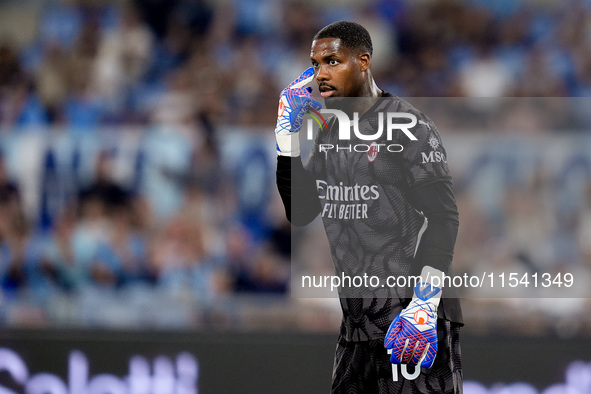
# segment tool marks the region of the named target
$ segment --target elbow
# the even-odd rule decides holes
[[[288,220],[293,226],[298,227],[303,227],[309,224],[315,219],[316,215],[313,216],[309,215],[301,214],[291,215],[290,211],[286,210],[286,215]]]

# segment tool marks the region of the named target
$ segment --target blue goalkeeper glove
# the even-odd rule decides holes
[[[442,277],[443,273],[431,267],[425,266],[421,274],[422,283],[418,283],[414,289],[414,295],[409,305],[401,311],[391,324],[386,335],[384,342],[386,349],[391,349],[391,364],[407,364],[413,366],[419,365],[425,368],[429,368],[433,365],[438,348],[437,341],[437,310],[441,295],[441,289],[430,284],[429,279],[435,276]]]
[[[277,154],[284,156],[300,156],[300,147],[298,133],[301,129],[304,115],[312,109],[318,110],[322,107],[318,101],[314,100],[311,94],[312,88],[305,88],[303,87],[314,79],[314,70],[311,66],[303,72],[300,76],[281,92],[276,129],[276,138]]]

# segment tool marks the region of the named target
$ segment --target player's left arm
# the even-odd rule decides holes
[[[453,255],[459,224],[459,215],[455,199],[451,178],[446,178],[416,186],[413,191],[413,199],[416,209],[425,215],[428,225],[422,236],[414,259],[416,263],[425,266],[430,266],[446,274],[449,272],[452,263]]]
[[[428,368],[432,366],[437,352],[437,311],[443,290],[433,285],[432,277],[440,277],[450,269],[459,223],[459,217],[448,167],[446,153],[441,143],[440,136],[432,122],[426,122],[415,133],[419,141],[409,145],[404,158],[410,185],[409,197],[412,205],[426,217],[428,225],[420,240],[414,259],[415,263],[423,267],[420,276],[423,281],[415,286],[413,298],[410,303],[392,322],[385,339],[385,348],[392,349],[391,362],[418,365]]]

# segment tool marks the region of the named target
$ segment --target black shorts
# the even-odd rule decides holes
[[[459,337],[460,325],[444,320],[438,320],[438,351],[433,366],[429,369],[421,369],[420,372],[414,368],[403,365],[394,365],[390,363],[390,356],[384,346],[383,340],[376,340],[356,342],[349,342],[340,336],[337,345],[332,380],[332,394],[342,393],[353,394],[357,393],[394,394],[412,394],[425,393],[462,394],[463,373],[461,365],[460,342]],[[398,379],[393,380],[396,374]]]

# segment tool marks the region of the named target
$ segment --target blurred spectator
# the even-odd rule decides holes
[[[585,261],[586,265],[591,266],[591,182],[588,182],[586,186],[585,193],[585,204],[578,223],[579,227],[578,234],[578,243],[582,253],[582,257]]]
[[[461,72],[461,84],[463,91],[466,96],[477,97],[503,97],[508,93],[511,82],[511,76],[506,68],[497,59],[493,57],[489,49],[484,49],[477,56],[475,60],[467,65]]]
[[[1,286],[5,293],[14,297],[21,296],[31,296],[36,301],[44,301],[54,283],[55,273],[54,267],[47,263],[43,258],[43,250],[44,240],[26,220],[22,213],[9,213],[8,218],[4,217],[5,221],[2,226],[1,233],[2,242],[0,246],[0,257],[2,262],[1,273]]]
[[[125,102],[127,93],[144,75],[147,70],[153,45],[153,39],[150,31],[142,21],[137,9],[131,5],[126,5],[120,13],[121,18],[120,23],[114,30],[104,32],[101,37],[94,66],[93,90],[108,104],[106,109],[110,112],[120,111]]]
[[[22,212],[22,205],[20,193],[18,185],[14,181],[10,179],[3,154],[0,153],[0,207],[4,213],[12,214]]]
[[[179,2],[179,0],[134,0],[133,3],[141,13],[142,17],[150,27],[158,39],[162,39],[166,33],[171,14],[175,7]]]
[[[6,169],[4,158],[0,156],[0,276],[2,289],[9,292],[13,292],[25,284],[26,280],[24,272],[23,261],[23,244],[22,240],[25,229],[19,190],[16,184],[9,179]]]
[[[12,86],[18,79],[22,77],[22,68],[19,60],[17,51],[7,41],[2,41],[0,44],[0,85],[1,93],[4,94],[6,90]]]
[[[144,281],[148,282],[153,279],[147,263],[148,249],[148,242],[147,237],[134,219],[136,212],[130,207],[119,207],[114,209],[111,221],[111,230],[106,241],[99,246],[93,265],[93,274],[97,283],[103,283],[112,286],[124,286]]]
[[[63,117],[66,124],[76,130],[88,131],[99,126],[99,122],[105,117],[107,107],[101,103],[99,94],[94,90],[93,81],[93,71],[96,70],[95,64],[97,57],[100,30],[97,22],[91,21],[82,28],[73,48],[69,53],[66,71],[68,92],[63,107]],[[56,115],[59,119],[59,111]]]
[[[391,68],[391,64],[397,60],[398,50],[396,42],[397,38],[396,25],[385,19],[379,14],[379,10],[375,6],[367,5],[361,12],[358,21],[361,25],[366,26],[372,39],[373,50],[372,61],[372,72],[380,76],[390,72]],[[300,39],[305,41],[305,36]]]
[[[84,186],[79,194],[79,199],[82,212],[92,211],[96,210],[100,212],[100,216],[110,217],[114,217],[122,210],[131,210],[133,197],[131,193],[116,182],[113,177],[113,173],[112,152],[104,150],[98,154],[95,165],[94,180],[89,184]]]
[[[83,24],[83,17],[78,6],[77,1],[56,1],[52,0],[47,2],[44,7],[40,17],[39,37],[44,41],[58,42],[60,46],[68,48],[74,43]]]
[[[289,265],[283,260],[279,258],[269,245],[262,245],[256,253],[253,260],[248,267],[244,267],[236,273],[236,291],[247,293],[271,293],[282,294],[286,293],[289,285],[290,269]]]
[[[43,61],[36,75],[36,83],[39,91],[40,99],[48,110],[50,119],[54,121],[61,116],[58,114],[64,110],[61,107],[64,103],[68,94],[69,81],[68,80],[68,61],[65,50],[58,45],[50,43],[46,47],[44,52]]]
[[[151,268],[155,274],[159,285],[171,292],[189,291],[190,285],[188,273],[194,265],[200,264],[207,258],[203,236],[203,228],[201,224],[181,215],[173,217],[167,222],[151,244],[150,253]]]
[[[151,121],[157,125],[172,126],[178,131],[185,133],[188,139],[193,138],[192,131],[195,127],[196,117],[195,92],[191,89],[188,72],[184,69],[179,69],[168,75],[164,92],[159,96],[151,111]]]
[[[186,62],[189,56],[189,51],[191,44],[191,38],[190,31],[187,27],[175,25],[173,25],[162,41],[157,44],[154,49],[153,60],[150,65],[147,77],[148,81],[152,83],[160,83],[166,79],[169,73],[175,72],[178,69]]]
[[[0,103],[0,125],[5,128],[23,129],[36,128],[38,129],[48,124],[48,116],[45,108],[39,98],[33,84],[28,78],[23,76],[22,78],[17,78],[9,88],[5,92]]]
[[[44,252],[44,259],[56,270],[56,281],[59,287],[66,292],[76,289],[86,281],[85,274],[82,268],[77,263],[72,237],[76,226],[76,212],[72,209],[65,209],[54,223],[51,233]]]
[[[533,96],[537,97],[540,96],[557,97],[568,96],[567,88],[557,71],[552,69],[551,64],[552,59],[550,54],[537,48],[535,48],[526,55],[525,66],[521,71],[516,81],[516,85],[508,92],[513,96],[519,96],[528,97]]]
[[[226,258],[234,280],[234,290],[239,293],[284,293],[287,291],[289,279],[289,266],[275,254],[267,243],[259,246],[252,244],[252,240],[241,226],[236,226],[227,231],[227,253]]]

